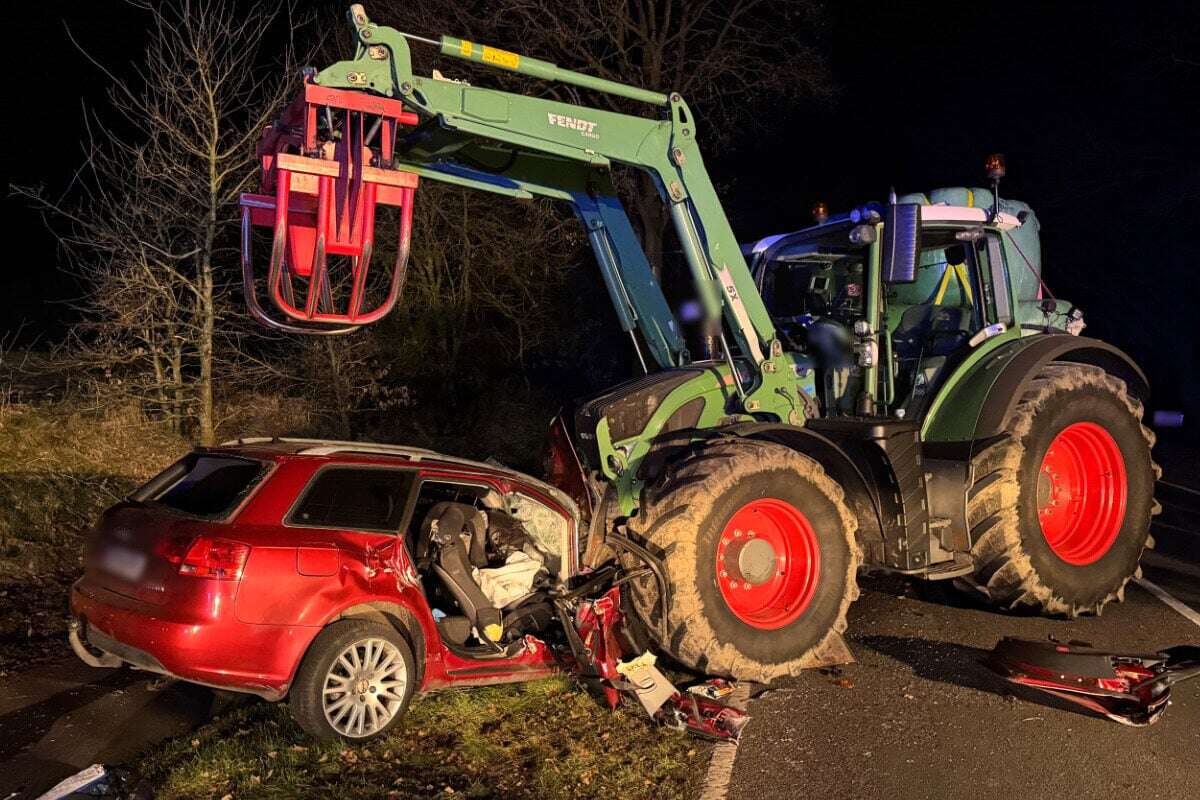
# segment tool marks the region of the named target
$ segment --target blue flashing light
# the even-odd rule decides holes
[[[877,222],[882,218],[883,212],[883,204],[873,201],[858,207],[857,207],[850,212],[850,220],[855,224],[873,223]]]

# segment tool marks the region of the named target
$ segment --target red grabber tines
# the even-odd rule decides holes
[[[418,181],[416,174],[391,168],[398,126],[417,124],[417,115],[404,110],[401,102],[352,90],[324,88],[313,83],[308,73],[302,92],[263,134],[256,151],[262,162],[261,192],[242,194],[242,262],[245,297],[252,313],[261,323],[288,332],[341,334],[382,318],[393,308],[401,292],[410,248],[413,200]],[[385,297],[372,307],[367,307],[368,277],[375,244],[375,214],[379,204],[399,207],[396,255]],[[267,276],[267,293],[284,320],[267,313],[258,299],[251,251],[252,225],[273,228],[273,241]],[[329,257],[338,257],[332,269]],[[297,282],[304,294],[298,298]]]

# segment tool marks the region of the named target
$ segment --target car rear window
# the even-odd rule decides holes
[[[139,494],[143,494],[147,488],[155,487],[145,496],[139,498],[182,513],[205,518],[220,518],[229,514],[254,487],[265,473],[265,465],[259,461],[235,456],[200,454],[186,456],[148,484]]]
[[[321,527],[398,533],[414,478],[413,471],[373,468],[333,467],[321,470],[312,479],[304,494],[287,519],[287,524]]]

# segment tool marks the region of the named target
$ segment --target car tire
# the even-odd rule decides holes
[[[308,649],[289,693],[289,709],[300,727],[315,738],[327,741],[340,739],[355,742],[362,742],[382,735],[395,726],[407,709],[416,688],[417,675],[412,649],[402,635],[389,625],[374,621],[349,619],[335,622],[323,629]]]
[[[1040,371],[1005,422],[1007,435],[983,448],[973,458],[974,483],[968,494],[968,521],[971,528],[975,572],[967,582],[984,593],[994,606],[1071,617],[1086,613],[1100,613],[1110,600],[1122,601],[1127,581],[1140,574],[1139,562],[1144,549],[1154,545],[1149,533],[1151,519],[1160,509],[1153,496],[1155,479],[1161,472],[1150,456],[1155,435],[1141,423],[1143,408],[1121,380],[1094,366],[1053,362]]]
[[[780,444],[732,437],[705,444],[666,471],[661,480],[645,491],[641,510],[627,526],[634,539],[661,557],[671,592],[670,608],[663,609],[656,582],[647,576],[630,584],[631,604],[637,618],[655,636],[661,649],[684,666],[705,673],[764,683],[828,661],[832,652],[842,653],[847,609],[858,594],[856,574],[862,556],[855,540],[857,521],[845,502],[842,488],[813,460]]]

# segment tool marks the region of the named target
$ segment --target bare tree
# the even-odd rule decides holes
[[[815,0],[506,0],[501,4],[479,0],[425,0],[419,3],[394,2],[378,15],[382,22],[420,34],[443,33],[463,36],[521,52],[608,79],[665,92],[680,92],[700,117],[699,133],[710,147],[728,148],[770,103],[830,94],[830,81],[819,46],[824,36],[820,4]],[[661,272],[663,244],[668,217],[652,179],[639,173],[625,193],[652,267]],[[588,102],[619,112],[646,114],[646,106],[609,95],[588,96]],[[577,101],[577,90],[542,85],[540,91]],[[539,91],[536,82],[522,80],[523,91]],[[495,83],[497,75],[493,70],[485,80]]]
[[[149,44],[127,79],[97,63],[111,79],[108,113],[88,114],[88,158],[71,193],[56,201],[40,191],[23,190],[63,227],[61,239],[73,270],[81,277],[86,296],[79,302],[86,318],[73,337],[77,352],[131,394],[174,420],[194,420],[201,443],[214,441],[216,421],[214,390],[221,364],[253,365],[235,345],[245,337],[241,314],[227,315],[230,285],[238,274],[238,194],[252,187],[257,176],[254,142],[287,97],[294,69],[291,6],[244,10],[231,0],[175,0],[161,4],[138,0],[149,16]]]
[[[453,187],[426,184],[421,190],[415,212],[413,252],[402,313],[395,319],[401,331],[383,330],[395,350],[391,358],[402,375],[424,374],[430,384],[470,383],[472,363],[491,363],[509,371],[524,368],[529,354],[547,344],[549,338],[562,335],[563,292],[569,292],[586,242],[573,219],[546,200],[496,204],[489,195]]]

